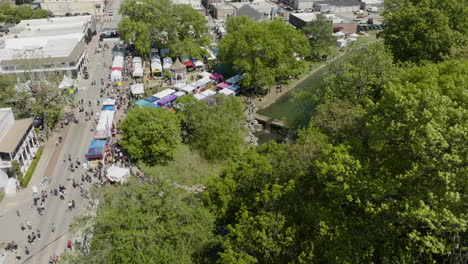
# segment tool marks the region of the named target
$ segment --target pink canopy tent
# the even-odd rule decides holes
[[[217,73],[214,73],[210,75],[211,80],[212,79],[216,79],[214,80],[218,79],[221,79],[223,76],[221,74]]]
[[[222,89],[227,87],[230,86],[228,83],[222,82],[218,84],[215,86]]]

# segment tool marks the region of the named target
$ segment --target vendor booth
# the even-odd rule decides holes
[[[144,94],[144,88],[142,83],[136,83],[132,85],[131,86],[131,92],[133,95],[137,95]]]
[[[159,106],[165,106],[171,103],[177,99],[178,97],[172,94],[170,95],[168,95],[160,99],[157,103]]]
[[[154,96],[160,98],[162,98],[168,95],[172,94],[176,92],[174,89],[166,89],[153,95]]]
[[[127,181],[130,173],[129,169],[120,167],[113,165],[107,169],[106,173],[106,177],[109,181],[118,183],[122,183]]]
[[[162,73],[163,68],[161,62],[160,58],[158,57],[153,57],[151,60],[151,73],[154,75],[160,76]]]
[[[237,83],[245,78],[244,75],[243,75],[237,74],[239,75],[236,75],[226,80],[225,82],[231,84],[235,84]]]
[[[232,90],[227,88],[225,88],[223,89],[218,92],[219,94],[230,95],[235,95],[235,91]]]

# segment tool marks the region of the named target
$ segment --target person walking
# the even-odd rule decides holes
[[[52,222],[51,228],[52,232],[54,232],[56,228],[55,224],[53,223]]]
[[[16,210],[16,213],[18,217],[20,217],[20,213],[19,210]]]
[[[28,229],[32,229],[32,227],[30,222],[28,219],[27,224]]]
[[[73,200],[71,201],[72,205],[72,209],[75,209],[75,201]]]
[[[39,241],[41,238],[41,234],[39,229],[36,229],[36,231],[38,239]]]
[[[71,240],[68,240],[67,244],[67,248],[70,250],[72,250],[72,247],[73,245]]]
[[[72,211],[72,206],[73,206],[71,201],[68,202],[68,207],[69,211]]]

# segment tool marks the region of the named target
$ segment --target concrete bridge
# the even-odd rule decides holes
[[[256,113],[254,117],[255,117],[255,119],[261,123],[266,125],[267,126],[275,126],[281,128],[287,128],[287,127],[286,123],[280,120],[269,117]]]

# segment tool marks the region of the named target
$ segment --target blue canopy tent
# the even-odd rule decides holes
[[[144,99],[145,100],[149,102],[155,102],[159,100],[160,98],[154,96],[150,96]]]
[[[235,84],[240,81],[244,79],[245,78],[244,75],[236,75],[226,80],[225,82],[231,84]]]
[[[147,106],[148,104],[152,104],[152,103],[147,101],[143,99],[137,101],[133,104],[140,106]]]
[[[91,142],[89,146],[89,149],[96,148],[101,148],[105,147],[106,143],[106,140],[95,140],[91,141]]]
[[[115,111],[115,109],[116,109],[114,105],[107,105],[103,106],[102,110],[105,111]]]
[[[103,147],[96,147],[94,148],[89,148],[87,153],[85,155],[86,158],[89,159],[101,159],[103,157],[103,153],[104,149]]]
[[[159,104],[154,103],[146,105],[148,107],[156,108],[160,108],[162,106],[157,105]]]
[[[227,87],[225,87],[233,91],[237,92],[240,88],[240,86],[234,84],[232,85],[231,85]]]

